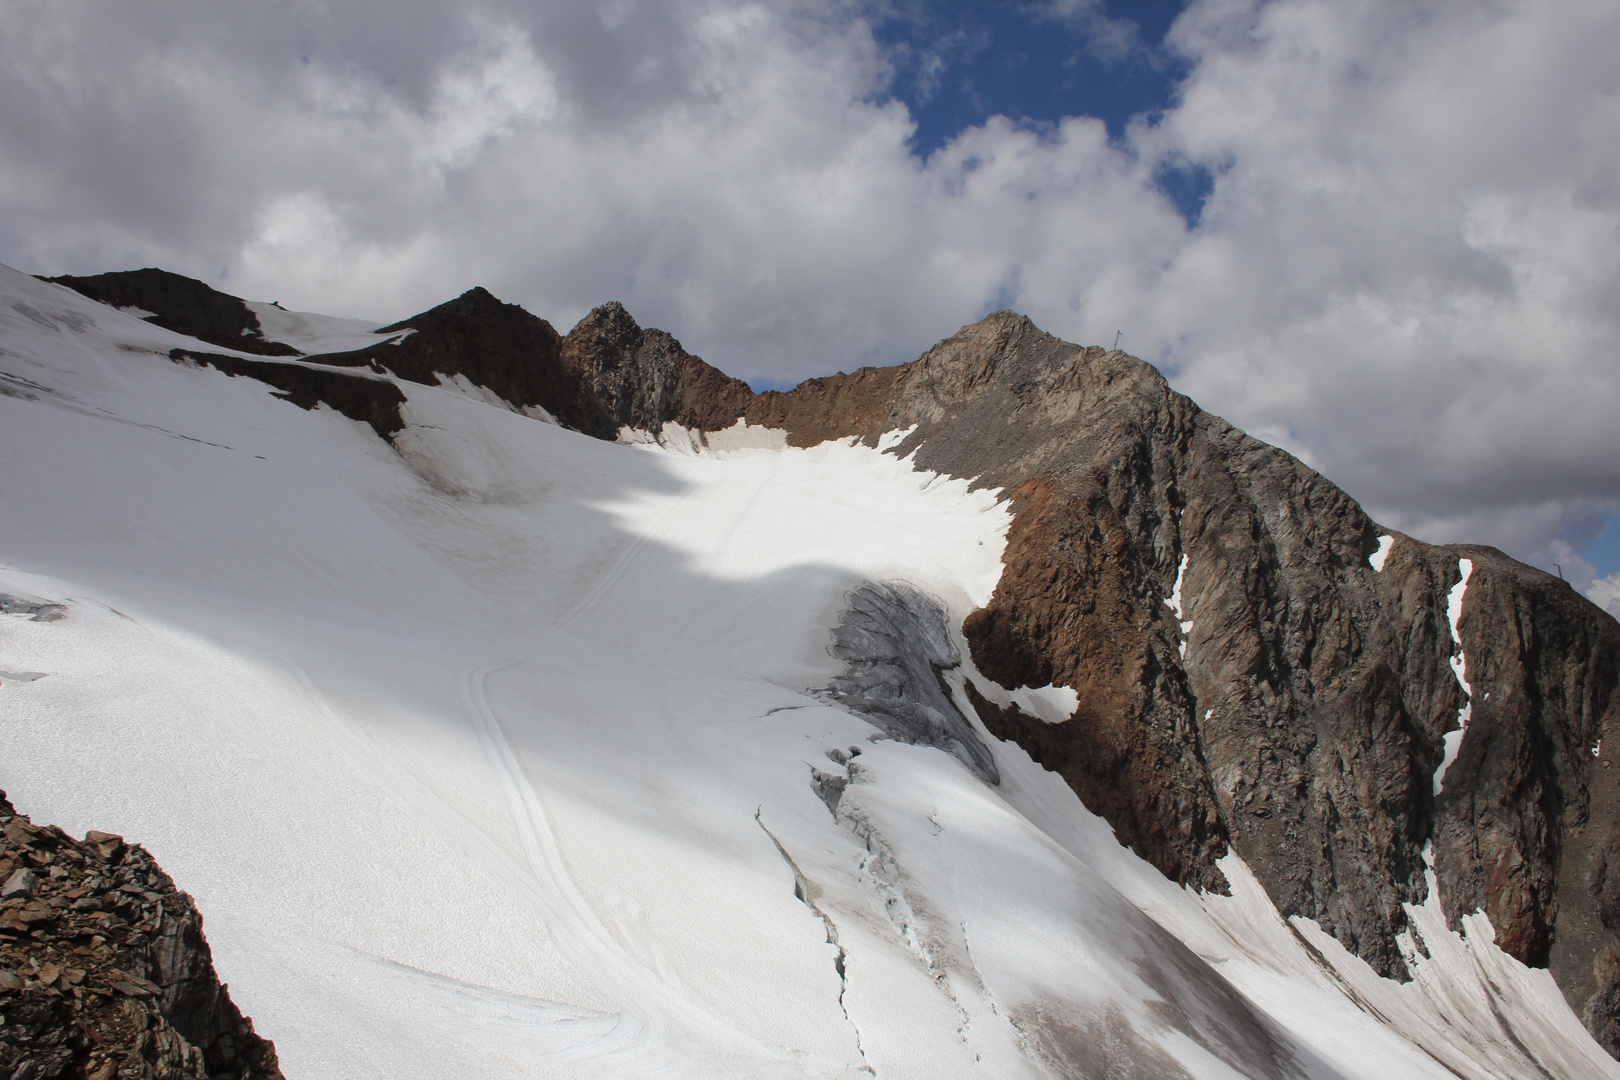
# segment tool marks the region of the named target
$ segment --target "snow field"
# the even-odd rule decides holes
[[[344,319],[313,313],[289,311],[270,303],[248,301],[246,305],[259,321],[261,333],[266,340],[287,344],[306,354],[334,353],[359,350],[384,342],[396,343],[415,331],[411,330],[399,331],[392,334],[377,334],[377,328],[384,324],[361,319]]]

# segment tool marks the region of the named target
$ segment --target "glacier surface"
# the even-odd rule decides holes
[[[1281,918],[1235,855],[1224,861],[1231,897],[1180,890],[1123,847],[1058,778],[983,730],[966,699],[967,679],[1007,701],[973,670],[959,625],[995,588],[1010,511],[997,493],[918,470],[890,450],[837,442],[798,450],[768,431],[597,442],[451,386],[404,384],[406,428],[392,445],[332,410],[298,410],[257,382],[168,360],[188,339],[7,268],[0,275],[0,593],[60,607],[61,618],[0,617],[0,669],[46,676],[0,684],[0,783],[22,811],[76,832],[108,828],[147,846],[203,910],[220,974],[293,1077],[1346,1077],[1618,1077],[1546,975],[1497,951],[1482,915],[1452,932],[1432,893],[1404,942],[1415,979],[1385,981],[1307,920]],[[826,692],[851,671],[833,635],[870,582],[937,604],[934,710],[956,724],[944,749],[893,738]],[[277,332],[307,342],[361,338],[370,327],[289,314]],[[1069,688],[1018,691],[1050,722],[1076,701]]]

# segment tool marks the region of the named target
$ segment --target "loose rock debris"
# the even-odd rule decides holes
[[[55,826],[35,826],[0,794],[0,970],[0,1074],[18,1080],[137,1078],[141,1080],[282,1080],[274,1045],[255,1033],[250,1019],[241,1016],[215,975],[200,916],[191,897],[178,889],[143,848],[125,844],[121,836],[92,830],[80,842]]]

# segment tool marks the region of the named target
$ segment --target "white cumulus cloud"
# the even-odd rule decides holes
[[[1174,108],[1110,141],[1100,121],[1073,117],[1039,132],[993,117],[922,161],[910,152],[911,116],[888,93],[894,70],[854,0],[759,3],[731,0],[292,4],[17,0],[0,32],[0,261],[49,274],[160,264],[246,296],[339,314],[395,319],[479,284],[566,327],[592,306],[613,297],[734,375],[786,379],[908,358],[995,306],[1019,307],[1052,333],[1089,344],[1123,341],[1208,408],[1301,454],[1391,525],[1430,539],[1481,539],[1550,566],[1557,541],[1620,505],[1620,71],[1612,62],[1620,2],[1197,0],[1174,26],[1170,43],[1191,65]],[[1097,3],[1055,3],[1051,13],[1100,30],[1075,64],[1107,79],[1106,56],[1140,44]],[[1215,186],[1195,229],[1153,184],[1165,166],[1208,167]]]

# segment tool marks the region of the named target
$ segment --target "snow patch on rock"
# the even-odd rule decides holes
[[[1458,712],[1456,729],[1443,736],[1444,753],[1442,761],[1434,774],[1433,791],[1436,796],[1442,793],[1445,774],[1458,756],[1471,714],[1471,688],[1466,678],[1466,657],[1461,642],[1459,625],[1468,582],[1473,569],[1471,560],[1464,558],[1459,560],[1460,580],[1448,592],[1448,619],[1455,651],[1448,662],[1465,696],[1465,702]]]
[[[1394,546],[1395,539],[1392,535],[1386,534],[1379,537],[1378,548],[1368,556],[1369,565],[1376,572],[1382,572],[1389,554]]]
[[[1185,660],[1188,638],[1194,626],[1193,620],[1185,618],[1183,607],[1183,584],[1190,557],[1184,553],[1181,559],[1171,595],[1165,602],[1172,610],[1178,621],[1181,636],[1178,644],[1179,656]]]
[[[1048,724],[1056,724],[1068,721],[1079,708],[1079,693],[1071,687],[1051,684],[1040,687],[1024,686],[1009,690],[991,679],[977,676],[972,682],[983,698],[1002,708],[1015,706],[1027,715],[1037,718]]]

